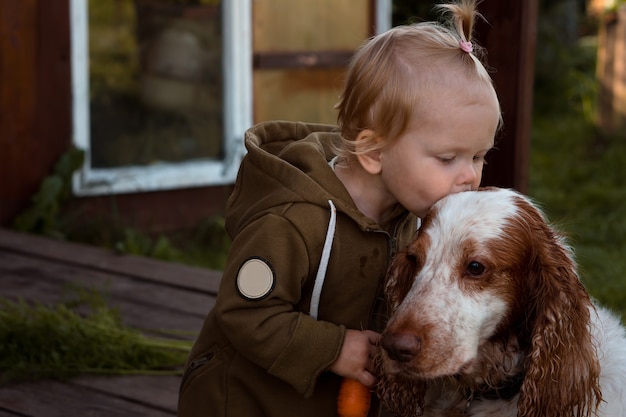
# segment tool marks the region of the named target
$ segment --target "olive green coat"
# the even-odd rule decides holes
[[[245,134],[245,144],[248,151],[241,165],[234,191],[227,204],[226,227],[233,241],[216,302],[206,319],[188,360],[179,398],[179,416],[244,417],[266,416],[277,417],[335,416],[340,377],[326,370],[338,357],[346,328],[379,330],[384,320],[382,297],[383,279],[391,256],[398,246],[406,244],[416,231],[416,218],[399,206],[381,226],[360,212],[328,163],[332,156],[330,142],[339,138],[332,126],[284,122],[269,122],[254,127]],[[317,320],[309,315],[310,301],[330,218],[329,199],[337,208],[337,218],[332,249],[321,295]],[[264,284],[252,297],[239,285],[244,265],[249,259],[259,260],[268,268],[261,274],[272,278],[270,287]],[[370,415],[378,415],[376,400]]]

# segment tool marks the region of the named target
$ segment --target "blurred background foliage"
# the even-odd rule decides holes
[[[559,229],[567,233],[574,248],[579,265],[581,278],[593,296],[622,314],[626,319],[626,180],[626,132],[604,133],[597,126],[597,105],[599,82],[596,77],[596,69],[598,20],[585,14],[584,2],[542,0],[538,28],[530,170],[529,194],[540,203]],[[571,2],[576,16],[573,27],[556,24],[572,14]]]

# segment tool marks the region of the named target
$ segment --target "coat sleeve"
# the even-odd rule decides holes
[[[297,311],[296,307],[301,301],[303,284],[309,280],[310,262],[306,245],[297,228],[284,218],[270,213],[258,219],[241,231],[232,242],[226,267],[215,306],[218,320],[221,326],[238,352],[273,375],[287,382],[306,397],[312,394],[317,378],[339,355],[346,327],[325,321],[317,321],[304,312]],[[242,274],[247,281],[251,279],[249,271],[241,267],[251,260],[265,263],[262,274],[271,274],[271,286],[263,285],[266,290],[251,297],[241,286]]]

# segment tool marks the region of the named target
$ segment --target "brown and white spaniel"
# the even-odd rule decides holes
[[[400,416],[587,417],[626,417],[626,336],[619,319],[607,310],[594,304],[580,280],[572,252],[561,235],[550,225],[538,207],[527,198],[511,190],[490,188],[451,195],[436,203],[424,220],[416,240],[394,258],[385,289],[392,312],[380,342],[378,393],[386,407]]]

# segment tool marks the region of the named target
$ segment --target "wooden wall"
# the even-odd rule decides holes
[[[0,0],[0,224],[7,224],[15,214],[27,204],[31,195],[59,157],[71,143],[71,117],[69,13],[67,1],[23,0]]]
[[[30,197],[44,177],[48,175],[57,159],[71,143],[70,41],[68,0],[0,0],[0,225],[9,226],[14,216],[28,204]],[[504,112],[505,126],[498,143],[499,150],[493,154],[485,173],[484,184],[514,187],[524,192],[527,186],[528,154],[531,122],[532,82],[537,1],[503,2],[499,0],[484,0],[479,7],[490,24],[478,24],[478,38],[489,51],[489,64],[496,69],[493,75]],[[199,220],[223,211],[231,186],[75,199],[70,206],[87,218],[103,215],[120,219],[128,225],[156,231],[195,225]]]

